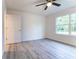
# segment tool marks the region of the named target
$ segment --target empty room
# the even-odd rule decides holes
[[[4,11],[3,13],[4,19],[3,24],[4,22],[3,31],[3,37],[4,37],[2,42],[3,42],[2,46],[3,50],[3,59],[76,59],[76,1],[74,0],[6,0],[2,2],[4,2],[4,6],[3,7]]]

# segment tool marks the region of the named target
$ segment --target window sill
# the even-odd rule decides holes
[[[54,33],[57,35],[63,36],[67,36],[76,37],[76,35],[68,34],[64,34]]]

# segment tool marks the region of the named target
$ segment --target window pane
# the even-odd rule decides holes
[[[60,25],[62,26],[57,26],[56,31],[56,33],[63,34],[68,34],[68,27],[69,29],[68,25]]]
[[[71,14],[71,24],[76,24],[76,15],[75,14]]]
[[[73,14],[71,14],[71,34],[75,35],[76,33],[76,17],[75,13]]]
[[[65,24],[69,24],[69,15],[65,15],[67,16],[63,16],[62,19],[62,23]]]
[[[69,15],[65,15],[67,16],[58,17],[56,20],[56,25],[60,25],[69,24]]]
[[[58,17],[56,20],[56,33],[63,34],[68,34],[69,29],[68,25],[69,27],[69,15],[64,15],[66,16]]]
[[[76,34],[76,24],[72,24],[71,27],[71,34]]]

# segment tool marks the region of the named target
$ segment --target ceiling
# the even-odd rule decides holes
[[[72,7],[76,5],[76,1],[74,0],[57,0],[56,2],[60,3],[62,5],[59,7],[53,6],[53,5],[46,10],[47,11],[44,10],[45,6],[46,5],[37,7],[35,5],[39,4],[40,3],[45,2],[45,0],[6,0],[6,5],[8,10],[14,10],[26,12],[30,12],[40,14],[46,15],[60,11],[64,9]]]

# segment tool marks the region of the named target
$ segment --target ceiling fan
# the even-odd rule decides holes
[[[62,5],[58,3],[55,3],[56,0],[46,0],[46,2],[44,3],[42,3],[35,6],[47,5],[46,6],[44,9],[44,10],[48,10],[46,9],[52,5],[57,6],[58,7]]]

